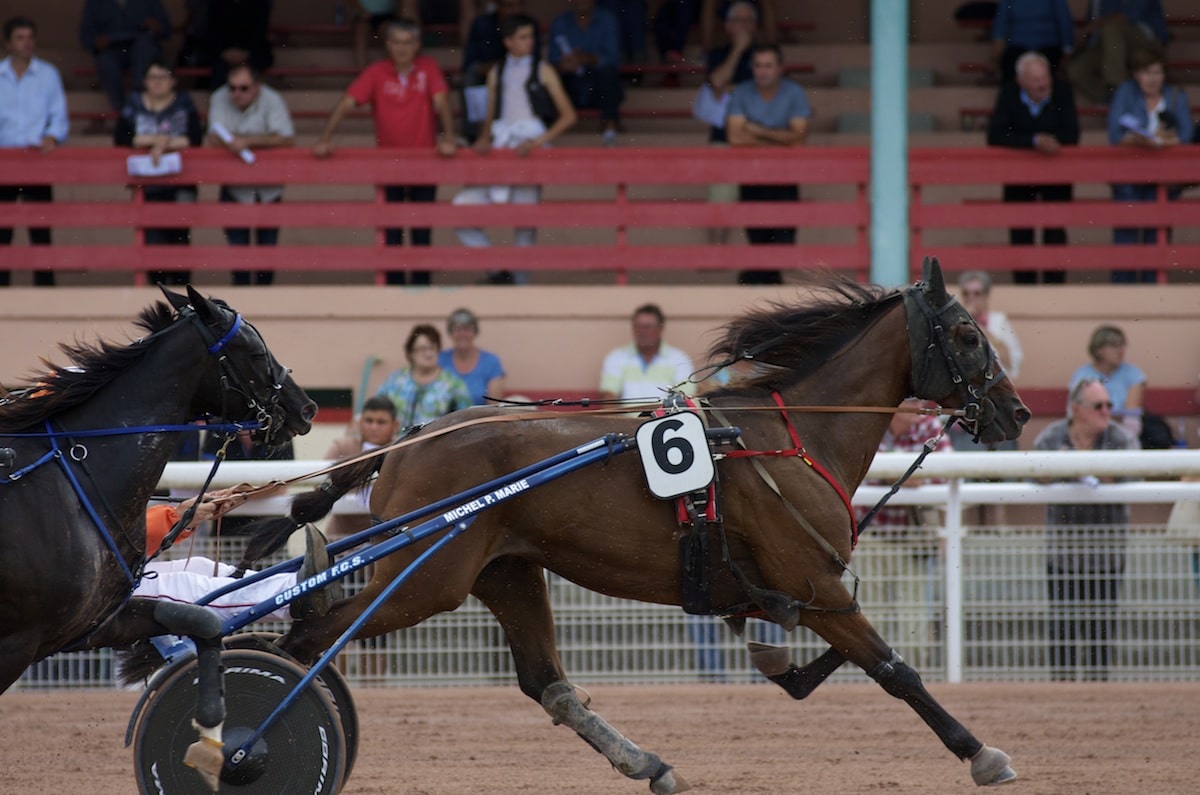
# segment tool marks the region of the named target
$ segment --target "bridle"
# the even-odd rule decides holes
[[[955,391],[961,397],[963,414],[956,419],[978,443],[982,429],[993,421],[996,415],[996,406],[986,394],[1005,377],[1005,372],[985,334],[979,331],[982,347],[968,357],[979,360],[978,364],[967,362],[973,372],[964,372],[964,355],[957,350],[947,334],[945,316],[952,312],[965,313],[953,296],[948,296],[944,304],[935,309],[926,298],[923,282],[919,282],[903,292],[910,336],[912,379],[915,391],[941,396]],[[981,389],[970,381],[981,372],[985,380]],[[934,367],[940,353],[944,370]]]

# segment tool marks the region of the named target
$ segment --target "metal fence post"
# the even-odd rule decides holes
[[[962,575],[963,555],[963,505],[961,497],[961,478],[951,478],[948,483],[948,496],[946,508],[945,585],[946,613],[945,652],[947,681],[951,683],[962,682],[964,622]]]

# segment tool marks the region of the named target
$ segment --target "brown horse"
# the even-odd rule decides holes
[[[1016,438],[1031,415],[1002,371],[986,337],[966,311],[946,293],[937,261],[926,262],[924,281],[899,291],[840,280],[818,287],[804,306],[774,305],[732,321],[711,353],[732,360],[750,353],[759,364],[757,375],[707,397],[719,423],[739,426],[746,447],[760,452],[802,447],[808,455],[724,460],[719,466],[720,508],[731,562],[711,578],[709,597],[714,615],[753,610],[785,627],[808,626],[833,648],[805,669],[787,663],[785,650],[754,645],[755,663],[796,697],[803,697],[846,659],[857,665],[891,694],[908,702],[958,758],[970,759],[977,784],[1001,783],[1015,777],[1003,752],[983,745],[932,698],[917,675],[873,629],[842,580],[853,546],[853,519],[836,486],[851,494],[865,476],[891,414],[782,411],[775,406],[896,406],[910,394],[962,409],[980,439],[994,441]],[[680,793],[688,784],[656,755],[641,750],[579,701],[560,664],[543,568],[606,595],[664,604],[683,604],[678,525],[672,503],[652,497],[637,456],[616,456],[602,466],[583,469],[479,514],[476,524],[419,570],[367,623],[359,637],[380,635],[456,608],[472,593],[492,611],[507,635],[522,691],[600,751],[627,777],[649,780],[653,793]],[[528,412],[519,422],[478,423],[388,453],[374,487],[371,508],[378,517],[394,517],[609,433],[633,435],[641,420],[625,416],[589,416]],[[380,561],[367,588],[335,606],[325,618],[296,624],[281,645],[301,660],[314,661],[429,542],[420,542]],[[334,497],[363,479],[362,465],[336,474],[332,484],[299,499]],[[422,434],[505,412],[494,408],[456,414],[429,425]]]

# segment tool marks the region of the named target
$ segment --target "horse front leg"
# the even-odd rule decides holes
[[[1003,751],[983,744],[935,700],[925,687],[918,673],[884,642],[861,612],[832,613],[806,613],[803,622],[829,642],[832,648],[818,659],[832,664],[832,655],[839,655],[857,664],[889,694],[906,702],[935,733],[947,748],[961,760],[970,760],[972,779],[979,786],[1008,783],[1017,776],[1010,766],[1010,757]]]
[[[810,694],[846,661],[845,657],[835,649],[831,648],[814,660],[800,668],[790,661],[790,649],[752,641],[748,641],[746,645],[753,665],[771,681],[777,684],[795,699],[802,700]]]
[[[555,725],[563,724],[572,729],[594,749],[604,755],[617,771],[634,780],[648,780],[651,791],[657,795],[671,795],[689,790],[687,782],[655,754],[643,750],[623,735],[579,699],[573,686],[566,679],[556,647],[554,624],[542,569],[535,564],[518,558],[507,557],[494,560],[479,574],[472,592],[496,617],[508,639],[522,692],[539,703],[552,718]]]

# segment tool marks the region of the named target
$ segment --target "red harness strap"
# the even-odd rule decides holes
[[[856,546],[859,535],[857,520],[849,497],[845,490],[822,465],[811,457],[804,448],[801,440],[785,408],[786,404],[778,392],[773,392],[772,397],[779,407],[788,432],[794,445],[792,449],[763,451],[743,449],[731,450],[724,455],[728,458],[742,458],[756,456],[793,456],[798,457],[817,472],[834,490],[841,499],[846,508],[850,518],[852,534],[852,547]]]

